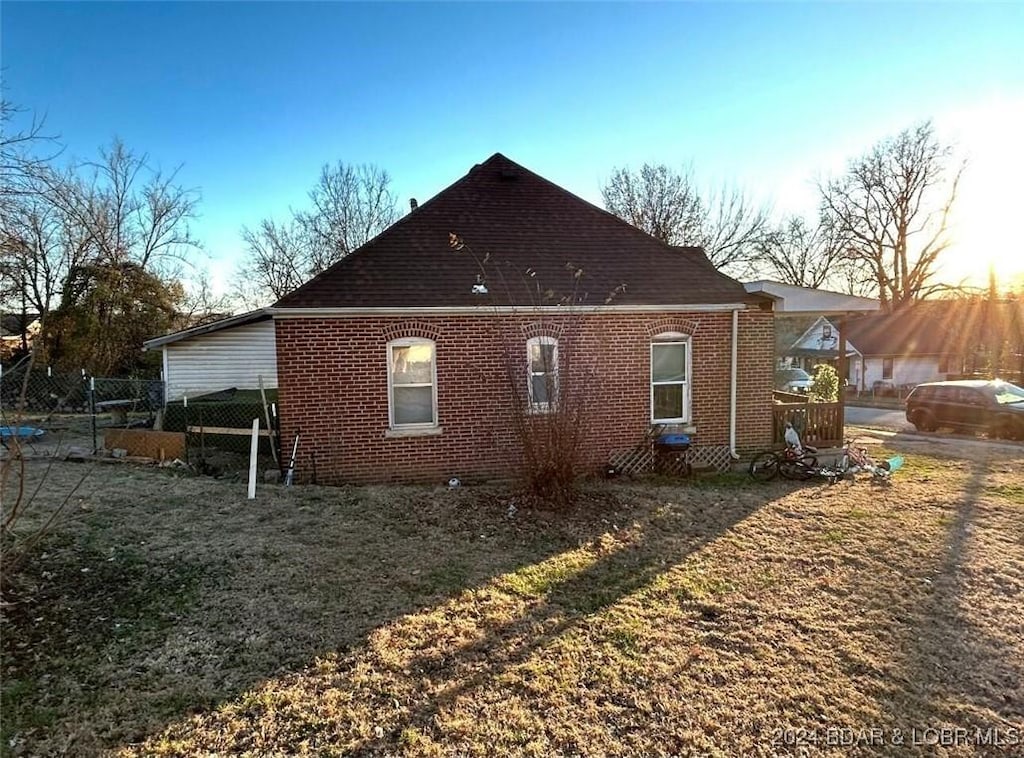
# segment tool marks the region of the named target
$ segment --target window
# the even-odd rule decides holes
[[[979,392],[970,388],[960,388],[958,396],[958,401],[963,404],[971,406],[985,406],[986,404],[984,396]]]
[[[557,401],[557,372],[558,366],[557,341],[551,337],[535,337],[527,340],[528,382],[528,393],[530,405],[534,410],[544,411],[551,410],[553,402]]]
[[[893,368],[894,360],[892,357],[882,358],[882,379],[891,380],[893,376]]]
[[[689,382],[688,377],[689,355],[689,341],[682,335],[672,333],[658,336],[651,345],[651,406],[652,422],[659,423],[685,422],[689,420]]]
[[[832,337],[832,328],[831,324],[824,324],[822,330],[822,338],[825,340],[830,340]]]
[[[388,344],[390,426],[394,428],[434,427],[437,423],[435,346],[432,341],[423,339],[399,339]]]

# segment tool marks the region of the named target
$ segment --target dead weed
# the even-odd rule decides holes
[[[1024,513],[1018,497],[1023,460],[975,453],[957,460],[916,452],[888,488],[858,481],[829,486],[749,483],[596,486],[583,506],[564,515],[521,508],[500,488],[265,488],[254,503],[245,501],[240,486],[131,468],[106,468],[23,577],[3,610],[3,750],[14,755],[109,752],[130,755],[241,754],[649,754],[770,755],[798,752],[787,739],[801,734],[809,755],[897,751],[893,744],[826,745],[825,736],[874,728],[908,735],[900,753],[928,753],[932,746],[909,744],[913,729],[949,727],[1010,730],[1024,723]],[[68,471],[58,465],[48,486],[54,500]],[[974,754],[978,744],[961,742],[949,754]]]

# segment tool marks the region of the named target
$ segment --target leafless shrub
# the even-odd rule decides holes
[[[57,457],[56,451],[52,454],[33,482],[29,484],[25,447],[17,431],[26,421],[23,411],[26,393],[35,355],[33,350],[23,378],[20,396],[12,412],[0,411],[0,424],[13,431],[5,439],[6,455],[0,462],[0,596],[6,594],[18,577],[18,571],[52,529],[65,512],[72,498],[92,472],[93,465],[87,467],[49,513],[36,518],[26,518],[40,500],[40,496],[50,479],[49,475]]]
[[[590,343],[601,338],[587,329],[586,308],[589,294],[584,287],[585,270],[567,261],[564,268],[568,284],[562,291],[546,286],[535,269],[522,268],[477,252],[454,232],[448,240],[453,251],[470,256],[479,270],[475,292],[485,298],[494,312],[492,321],[507,389],[507,413],[518,449],[519,474],[526,494],[537,503],[560,509],[574,504],[579,494],[579,481],[587,469],[586,442],[591,420],[590,399],[598,378],[596,358],[603,352]],[[613,292],[607,293],[602,302],[608,304],[626,288],[622,284]]]

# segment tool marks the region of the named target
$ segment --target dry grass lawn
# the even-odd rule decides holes
[[[2,750],[9,755],[274,755],[278,754],[539,755],[847,755],[854,737],[853,752],[931,755],[936,747],[913,742],[940,735],[923,729],[964,728],[949,755],[998,754],[978,737],[1000,742],[1007,754],[1024,754],[1024,456],[978,448],[959,461],[917,451],[889,488],[868,483],[758,485],[741,476],[693,482],[601,485],[570,515],[515,509],[511,495],[497,488],[264,488],[252,504],[244,499],[244,485],[127,466],[97,466],[73,502],[74,507],[18,581],[3,608]],[[35,517],[41,517],[82,473],[82,464],[57,464],[51,472]]]

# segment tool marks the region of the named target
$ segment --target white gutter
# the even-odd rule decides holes
[[[738,335],[739,309],[732,309],[732,316],[731,365],[730,372],[729,449],[732,460],[738,460],[740,456],[736,450],[737,395],[738,371]]]
[[[740,303],[649,305],[580,305],[558,306],[495,306],[491,305],[426,307],[324,307],[296,308],[282,307],[265,309],[277,319],[333,317],[394,316],[441,316],[539,313],[546,314],[601,313],[651,313],[724,312],[756,307]]]

